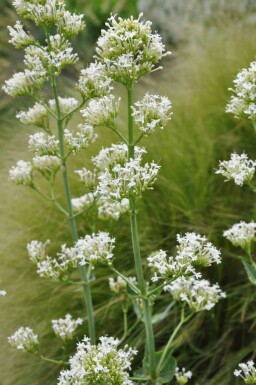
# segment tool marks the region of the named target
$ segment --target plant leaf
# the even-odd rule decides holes
[[[247,273],[248,277],[250,281],[253,285],[256,285],[256,270],[254,266],[252,265],[251,265],[244,260],[242,260],[242,262]]]

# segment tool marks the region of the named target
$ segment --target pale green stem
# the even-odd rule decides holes
[[[157,367],[157,374],[160,374],[161,369],[167,354],[172,346],[173,341],[183,324],[189,320],[192,316],[194,314],[191,314],[185,318],[184,313],[184,308],[182,308],[181,317],[179,324],[176,327],[171,335],[163,352],[161,358]]]
[[[66,201],[68,216],[69,225],[73,242],[75,242],[78,240],[78,236],[75,218],[74,219],[72,206],[71,201],[71,196],[69,180],[67,171],[65,151],[63,131],[61,114],[58,96],[57,89],[56,80],[54,76],[52,76],[52,87],[56,108],[57,124],[58,128],[59,144],[61,158],[62,164],[62,174],[63,178]],[[91,292],[89,284],[88,267],[86,266],[79,266],[79,269],[81,277],[84,282],[83,288],[85,304],[87,312],[88,322],[89,335],[92,344],[96,344],[95,326],[92,299]]]
[[[37,357],[45,361],[53,363],[60,365],[68,365],[68,362],[53,359],[46,357],[42,355],[36,354]]]
[[[123,279],[135,292],[139,297],[141,293],[140,292],[136,286],[125,276],[113,267],[113,265],[109,265],[110,269]]]
[[[146,336],[147,351],[148,355],[150,372],[151,379],[155,381],[156,375],[156,369],[155,346],[154,334],[153,330],[150,304],[149,300],[147,296],[147,289],[142,267],[142,263],[140,251],[140,246],[138,234],[137,224],[136,201],[135,196],[130,196],[129,202],[130,210],[130,215],[131,231],[133,250],[135,266],[136,273],[138,281],[138,285],[141,292],[142,298],[142,304]],[[128,138],[129,142],[128,147],[128,159],[134,159],[134,144],[133,125],[132,108],[131,110],[132,102],[132,87],[127,87],[128,95]]]
[[[249,243],[245,248],[245,250],[249,258],[251,263],[252,263],[253,266],[255,266],[255,261],[253,259],[251,249],[251,243]]]
[[[128,326],[127,313],[128,309],[127,308],[127,304],[122,304],[123,316],[123,318],[124,330],[122,339],[124,340],[126,338],[128,331]]]

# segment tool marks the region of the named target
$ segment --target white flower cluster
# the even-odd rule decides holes
[[[40,277],[50,278],[56,281],[69,277],[72,271],[80,265],[81,266],[90,263],[94,266],[98,262],[105,264],[110,264],[113,257],[113,252],[115,239],[110,237],[108,233],[104,232],[100,232],[96,234],[87,235],[76,242],[74,246],[69,248],[64,245],[61,246],[61,253],[58,254],[58,258],[52,258],[46,254],[46,248],[50,241],[43,243],[36,241],[32,241],[27,247],[28,253],[31,261],[37,265],[37,272]]]
[[[34,21],[37,25],[41,25],[48,26],[52,24],[56,25],[58,33],[63,33],[65,37],[69,37],[73,35],[76,35],[84,29],[85,25],[83,19],[83,15],[77,15],[68,11],[66,11],[64,2],[60,0],[39,0],[31,2],[30,0],[14,0],[13,4],[18,14],[23,17]]]
[[[82,196],[77,198],[75,198],[71,199],[72,208],[75,214],[83,211],[92,206],[95,200],[94,194],[92,193],[87,193]]]
[[[74,172],[79,175],[81,183],[82,181],[84,185],[91,190],[92,190],[95,188],[96,184],[97,176],[95,171],[91,171],[86,168],[81,168],[83,169],[77,170]]]
[[[190,378],[191,379],[192,377],[192,372],[190,371],[186,371],[185,368],[179,369],[179,367],[176,367],[175,373],[175,377],[178,384],[179,385],[186,385]]]
[[[58,100],[61,114],[64,115],[66,115],[70,113],[75,109],[76,109],[79,103],[78,100],[72,97],[66,98],[58,97]],[[56,110],[56,104],[55,100],[49,100],[49,104],[50,108],[54,111]]]
[[[239,223],[235,224],[229,229],[225,231],[224,231],[223,235],[235,246],[239,246],[246,249],[255,238],[256,230],[256,223],[252,221],[253,222],[247,223],[242,221]]]
[[[128,154],[128,149],[127,145],[123,144],[113,144],[108,148],[104,148],[100,151],[98,155],[92,158],[92,163],[97,167],[99,171],[105,171],[105,169],[112,170],[117,164],[122,165],[123,165],[127,162]],[[146,153],[146,152],[145,148],[141,147],[135,146],[135,158],[139,160],[143,157],[141,156]]]
[[[97,189],[97,193],[101,196],[105,197],[109,197],[115,200],[119,201],[123,198],[128,198],[132,194],[137,196],[141,196],[143,191],[151,189],[156,179],[160,166],[153,162],[141,165],[141,159],[132,159],[123,165],[117,164],[113,167],[112,171],[106,170],[100,174],[98,178],[99,182]]]
[[[28,327],[20,327],[12,336],[8,337],[8,342],[14,347],[19,350],[26,352],[34,353],[38,351],[38,347],[39,343],[38,340],[38,336],[34,333],[32,329]]]
[[[242,377],[245,382],[245,384],[249,384],[252,385],[256,383],[256,370],[254,366],[255,365],[253,361],[251,360],[246,363],[241,363],[237,366],[239,366],[239,369],[237,369],[234,371],[234,375],[237,377]]]
[[[126,85],[130,85],[132,82],[136,82],[140,77],[152,71],[161,58],[167,54],[160,35],[152,33],[151,22],[147,21],[145,22],[141,21],[142,13],[137,20],[132,17],[123,20],[120,16],[117,20],[115,16],[111,16],[106,24],[109,30],[103,30],[98,40],[96,49],[97,55],[97,59],[106,65],[108,75],[113,79]]]
[[[12,167],[9,172],[9,179],[13,182],[18,185],[32,186],[33,184],[32,168],[32,164],[30,162],[26,162],[26,161],[21,160],[17,162],[16,166],[12,166]]]
[[[127,284],[127,282],[121,277],[119,275],[115,281],[113,277],[110,277],[109,280],[109,284],[110,290],[117,294],[121,294],[125,292],[126,292]],[[136,284],[136,277],[127,277],[127,278],[132,284]]]
[[[29,34],[26,33],[22,24],[20,21],[17,21],[14,26],[14,27],[9,26],[7,27],[9,31],[11,38],[9,41],[9,43],[13,44],[16,48],[24,48],[28,46],[29,45],[33,44],[35,40],[33,36]]]
[[[59,140],[53,135],[51,136],[45,133],[38,132],[34,134],[29,136],[28,147],[30,151],[39,156],[46,155],[51,155],[55,156],[58,155],[59,151]]]
[[[58,385],[87,385],[104,384],[127,385],[133,385],[133,382],[129,378],[128,370],[131,370],[131,362],[137,351],[126,346],[122,349],[118,349],[119,340],[112,337],[100,337],[98,345],[91,345],[90,340],[85,337],[82,342],[77,344],[77,351],[74,356],[70,359],[70,369],[61,371],[58,381]]]
[[[75,330],[78,329],[76,328],[84,322],[81,318],[74,319],[73,320],[71,315],[67,313],[64,319],[52,320],[52,327],[56,336],[60,338],[65,342],[65,341],[73,339]]]
[[[119,107],[120,98],[116,99],[114,95],[108,95],[100,98],[94,100],[94,99],[90,101],[88,106],[83,110],[81,110],[82,115],[85,119],[85,123],[94,127],[97,126],[101,126],[112,127],[114,126]]]
[[[141,101],[136,102],[132,108],[133,114],[134,122],[140,130],[145,135],[149,135],[157,129],[163,129],[164,127],[171,118],[172,113],[170,112],[171,106],[170,100],[166,97],[162,97],[155,95],[146,94]]]
[[[216,172],[216,174],[220,174],[227,178],[225,179],[228,181],[233,179],[236,185],[242,186],[245,183],[249,183],[253,177],[255,172],[256,162],[249,159],[247,155],[244,153],[240,155],[232,152],[230,161],[220,161],[219,168]]]
[[[115,200],[111,199],[107,197],[102,197],[97,201],[98,211],[98,217],[101,219],[112,219],[117,220],[119,219],[121,214],[126,213],[129,209],[129,200],[126,198],[121,199],[121,201],[119,202]]]
[[[5,290],[0,290],[0,296],[5,296],[7,293]]]
[[[182,275],[194,275],[200,278],[200,273],[196,273],[195,266],[210,266],[213,262],[218,264],[221,262],[220,251],[215,248],[212,243],[207,241],[206,237],[193,233],[186,233],[185,236],[177,235],[177,239],[178,243],[177,248],[177,252],[175,257],[167,257],[167,252],[162,250],[152,254],[148,258],[148,266],[152,269],[153,273],[152,281],[157,282],[160,278],[166,280],[178,277]]]
[[[5,81],[5,85],[1,88],[9,95],[14,97],[24,95],[32,95],[35,88],[40,88],[45,81],[47,80],[47,76],[45,70],[38,69],[35,65],[35,69],[31,70],[27,69],[23,72],[19,72],[15,73],[10,79]]]
[[[86,99],[108,95],[113,88],[111,85],[112,80],[107,75],[106,71],[106,67],[101,63],[96,61],[95,63],[91,63],[86,69],[81,69],[81,74],[79,78],[77,88],[82,95],[84,99]]]
[[[94,143],[98,136],[94,131],[93,127],[91,125],[87,125],[79,124],[78,126],[78,130],[75,132],[71,132],[70,130],[66,129],[64,131],[64,137],[65,143],[69,151],[76,154],[77,153],[86,148],[92,143]]]
[[[35,156],[32,160],[33,168],[41,173],[46,179],[50,179],[53,176],[60,170],[62,163],[60,158],[56,156],[47,155],[43,155],[41,156]]]
[[[181,276],[174,281],[170,284],[165,286],[163,290],[169,291],[173,297],[174,300],[187,304],[192,311],[198,312],[204,310],[209,310],[222,298],[226,297],[225,293],[221,290],[218,284],[213,285],[211,286],[209,281],[204,279],[198,279],[194,276],[187,278],[185,276]]]
[[[39,103],[35,103],[35,105],[27,110],[28,111],[21,111],[15,116],[23,123],[29,125],[35,125],[42,128],[47,129],[49,125],[47,110],[43,105]]]
[[[235,85],[234,89],[228,89],[234,92],[235,96],[232,96],[230,101],[226,108],[226,112],[232,113],[237,117],[247,117],[256,123],[256,61],[250,63],[250,67],[242,70],[237,76],[233,83]]]

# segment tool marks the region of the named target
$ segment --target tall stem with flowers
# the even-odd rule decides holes
[[[174,383],[185,385],[192,376],[191,372],[177,367],[174,355],[176,338],[182,327],[197,312],[211,309],[225,295],[217,284],[212,285],[196,270],[197,266],[209,266],[213,263],[220,263],[220,253],[205,237],[192,232],[177,236],[177,251],[175,257],[162,250],[154,252],[146,258],[152,281],[148,283],[141,252],[138,223],[138,202],[145,190],[152,189],[160,168],[155,162],[145,163],[142,158],[147,149],[139,146],[140,142],[166,125],[172,116],[169,98],[147,93],[141,100],[134,102],[136,85],[142,77],[160,68],[157,63],[170,52],[166,52],[160,36],[152,31],[151,23],[142,19],[110,17],[97,42],[95,61],[81,72],[76,88],[82,97],[80,101],[72,97],[64,98],[59,95],[59,77],[63,68],[75,64],[78,59],[69,41],[70,37],[78,34],[85,26],[82,16],[67,11],[62,0],[14,0],[13,4],[18,14],[24,18],[35,22],[45,32],[45,42],[42,44],[26,31],[19,20],[14,27],[9,27],[11,42],[15,47],[25,49],[25,72],[15,73],[11,79],[7,80],[3,88],[11,96],[29,96],[35,100],[35,105],[26,111],[19,112],[17,116],[23,123],[35,125],[44,130],[30,136],[28,146],[33,155],[32,162],[19,161],[10,171],[10,179],[17,184],[28,186],[54,204],[66,218],[69,225],[72,244],[68,247],[64,244],[56,258],[48,255],[49,240],[43,242],[34,240],[28,244],[27,248],[30,259],[36,265],[39,276],[71,284],[80,284],[83,289],[87,320],[86,336],[77,346],[77,352],[69,359],[70,369],[61,370],[58,385],[91,385],[95,384],[128,385],[139,383],[160,385]],[[106,231],[80,236],[77,231],[77,217],[95,205],[100,218],[111,218],[117,220],[123,214],[128,213],[130,217],[132,252],[136,277],[130,277],[116,269],[113,252],[116,240]],[[124,315],[124,332],[121,339],[100,335],[100,331],[95,329],[93,304],[91,290],[92,269],[97,273],[97,264],[105,265],[109,272],[118,278],[109,278],[110,288],[121,302]],[[66,342],[74,336],[76,328],[84,322],[82,318],[73,319],[68,313],[65,318],[52,321],[53,331],[61,341],[64,353],[62,359],[45,357],[40,351],[38,337],[30,327],[22,327],[8,339],[15,348],[37,355],[42,359],[58,365],[66,365]],[[95,141],[102,127],[108,128],[115,133],[119,142],[103,149],[91,159],[91,167],[75,170],[85,188],[84,195],[77,198],[72,197],[68,168],[69,159]],[[181,306],[180,319],[163,348],[155,338],[153,317],[161,319],[168,316],[168,311],[162,315],[154,314],[154,305],[164,290],[167,295],[171,295],[177,306]],[[145,328],[144,361],[133,368],[133,374],[129,375],[132,361],[137,350],[126,345],[126,338],[141,321]],[[117,119],[121,99],[110,94],[115,83],[121,83],[126,90],[127,100],[127,131],[120,130]],[[66,205],[62,206],[55,194],[57,173],[62,174]],[[79,109],[85,121],[72,131],[68,127],[70,120]],[[138,319],[129,326],[127,316],[132,302]],[[40,175],[49,182],[49,191],[43,191],[40,187]],[[73,281],[71,275],[78,268],[82,281]],[[45,90],[48,84],[54,98],[47,101]],[[56,123],[54,130],[50,125],[49,115]]]

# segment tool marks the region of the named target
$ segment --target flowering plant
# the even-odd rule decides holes
[[[42,44],[18,22],[10,28],[11,42],[16,48],[25,48],[24,72],[15,73],[11,79],[6,81],[3,89],[11,96],[29,96],[35,101],[34,106],[17,114],[22,123],[35,125],[42,130],[30,136],[27,149],[32,152],[32,161],[19,161],[10,169],[10,180],[17,184],[29,187],[55,205],[68,221],[72,240],[72,245],[61,245],[59,253],[55,256],[48,255],[50,240],[33,240],[27,246],[30,260],[35,264],[39,276],[64,283],[82,285],[87,319],[84,340],[77,344],[77,352],[69,359],[70,368],[61,371],[58,381],[59,385],[75,384],[80,385],[93,384],[128,385],[141,383],[158,385],[168,383],[175,379],[178,384],[186,384],[193,374],[189,371],[177,368],[173,354],[175,350],[175,338],[183,325],[197,312],[211,309],[220,299],[225,297],[218,284],[211,285],[196,268],[220,263],[220,253],[205,237],[192,232],[177,236],[177,254],[168,258],[164,250],[154,252],[147,258],[152,284],[146,281],[142,261],[137,220],[138,214],[137,203],[145,191],[152,189],[161,166],[153,161],[145,163],[143,157],[147,150],[140,146],[141,141],[166,125],[172,116],[170,100],[166,97],[147,94],[139,101],[133,102],[135,84],[144,76],[160,68],[159,61],[170,53],[166,52],[160,36],[152,31],[151,22],[143,21],[142,17],[125,19],[111,15],[97,42],[95,62],[81,71],[76,87],[81,99],[59,96],[59,77],[66,66],[74,65],[78,58],[71,45],[69,38],[78,34],[85,26],[82,16],[67,11],[62,0],[14,0],[13,4],[18,14],[24,18],[33,21],[44,30],[45,40]],[[106,230],[80,236],[77,230],[78,216],[93,207],[97,206],[100,219],[109,217],[116,220],[123,214],[128,213],[130,218],[131,237],[136,277],[130,277],[116,269],[114,249],[116,240]],[[118,278],[109,277],[110,288],[121,302],[124,315],[124,334],[121,340],[110,336],[98,336],[99,332],[95,327],[95,315],[91,290],[91,281],[97,277],[97,265],[103,265]],[[13,346],[59,365],[66,365],[65,343],[75,335],[75,329],[84,322],[82,318],[73,319],[69,313],[63,318],[52,321],[53,330],[63,345],[64,356],[61,360],[41,355],[38,337],[29,327],[19,329],[9,340]],[[91,167],[75,170],[85,188],[82,197],[72,197],[68,165],[71,155],[76,156],[96,140],[102,126],[114,132],[120,142],[103,149],[91,159]],[[167,292],[180,310],[180,318],[163,349],[157,348],[153,325],[154,305],[161,294]],[[125,344],[128,333],[127,309],[129,303],[133,303],[138,322],[142,322],[145,328],[145,345],[143,362],[132,368],[132,362],[138,350]],[[119,128],[117,119],[121,99],[110,94],[116,82],[125,88],[127,96],[127,133]],[[57,174],[62,175],[66,205],[62,205],[55,194]],[[84,122],[71,130],[69,124],[73,116],[79,109]],[[82,281],[72,281],[72,273],[78,268]],[[49,188],[46,192],[40,186],[40,178],[45,179]],[[51,90],[53,99],[48,99],[47,85]],[[57,124],[52,127],[53,120]]]

